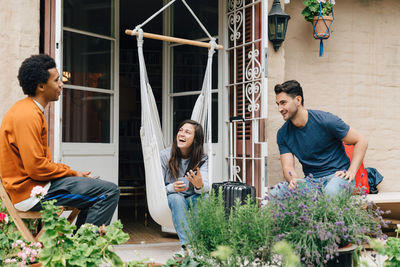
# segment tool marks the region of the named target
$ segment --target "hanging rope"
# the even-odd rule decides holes
[[[209,172],[209,184],[212,184],[212,158],[211,117],[212,61],[215,50],[224,48],[217,44],[215,38],[212,37],[184,0],[181,0],[210,39],[209,44],[201,42],[151,34],[143,32],[142,27],[163,11],[176,0],[173,0],[165,6],[140,25],[136,26],[134,30],[125,33],[137,36],[138,56],[139,60],[140,78],[141,106],[141,127],[140,132],[145,170],[146,188],[146,195],[150,216],[159,224],[169,228],[173,228],[171,212],[168,206],[167,196],[165,193],[165,186],[160,159],[160,150],[165,149],[165,144],[162,132],[156,104],[150,83],[147,74],[143,50],[143,37],[183,43],[186,44],[209,47],[208,59],[201,92],[197,100],[192,113],[192,119],[202,123],[205,131],[206,139],[206,150],[209,157],[208,174]]]
[[[332,24],[334,19],[334,15],[333,8],[332,9],[332,21],[328,24],[323,15],[322,14],[322,4],[321,2],[319,3],[320,7],[320,11],[317,19],[313,25],[313,35],[315,39],[319,39],[320,41],[319,56],[322,57],[324,52],[323,39],[328,39],[330,36],[330,28]],[[323,23],[324,24],[326,29],[324,34],[322,34],[319,32],[318,32],[316,28],[318,23],[322,18]]]

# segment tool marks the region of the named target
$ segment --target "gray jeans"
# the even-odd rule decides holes
[[[85,223],[90,223],[98,226],[110,224],[114,212],[119,201],[120,191],[118,186],[113,183],[97,179],[82,177],[68,177],[52,180],[50,188],[42,201],[55,199],[57,200],[56,205],[61,206],[67,206],[77,208],[81,210],[76,223],[78,228]],[[31,211],[37,211],[42,209],[40,202],[32,208]]]

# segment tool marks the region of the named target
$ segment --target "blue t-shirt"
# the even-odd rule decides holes
[[[277,142],[280,150],[280,154],[291,153],[295,155],[302,165],[304,174],[307,175],[312,174],[315,179],[333,174],[338,170],[349,169],[350,161],[346,154],[342,140],[347,134],[350,128],[345,122],[338,117],[328,112],[316,110],[308,110],[308,120],[305,126],[301,128],[294,126],[290,120],[286,121],[284,125],[279,130],[277,134]]]

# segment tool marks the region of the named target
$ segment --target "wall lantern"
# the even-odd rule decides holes
[[[284,41],[286,33],[289,18],[291,17],[283,11],[279,0],[274,0],[272,7],[268,15],[268,36],[269,40],[273,43],[274,49],[276,51],[278,50],[282,42]]]

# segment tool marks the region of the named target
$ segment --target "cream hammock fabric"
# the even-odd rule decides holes
[[[132,31],[126,30],[127,34],[136,35],[137,41],[140,70],[141,109],[141,127],[140,132],[145,170],[146,190],[148,209],[151,216],[158,224],[167,228],[173,228],[172,217],[168,204],[160,159],[160,151],[166,148],[158,115],[157,108],[151,86],[149,82],[143,52],[143,37],[156,38],[157,39],[166,40],[190,44],[196,41],[193,41],[158,35],[143,33],[141,27],[161,12],[176,0],[173,0],[147,20]],[[209,44],[200,42],[203,46],[209,46],[208,60],[202,88],[201,92],[194,106],[191,119],[199,122],[203,126],[205,133],[205,149],[210,159],[212,151],[211,146],[211,94],[212,68],[212,60],[215,49],[222,47],[216,45],[215,39],[211,37],[204,27],[184,0],[181,0],[189,10],[195,18],[211,40]],[[212,183],[211,175],[212,173],[212,167],[211,160],[209,160],[208,170],[210,187]]]

